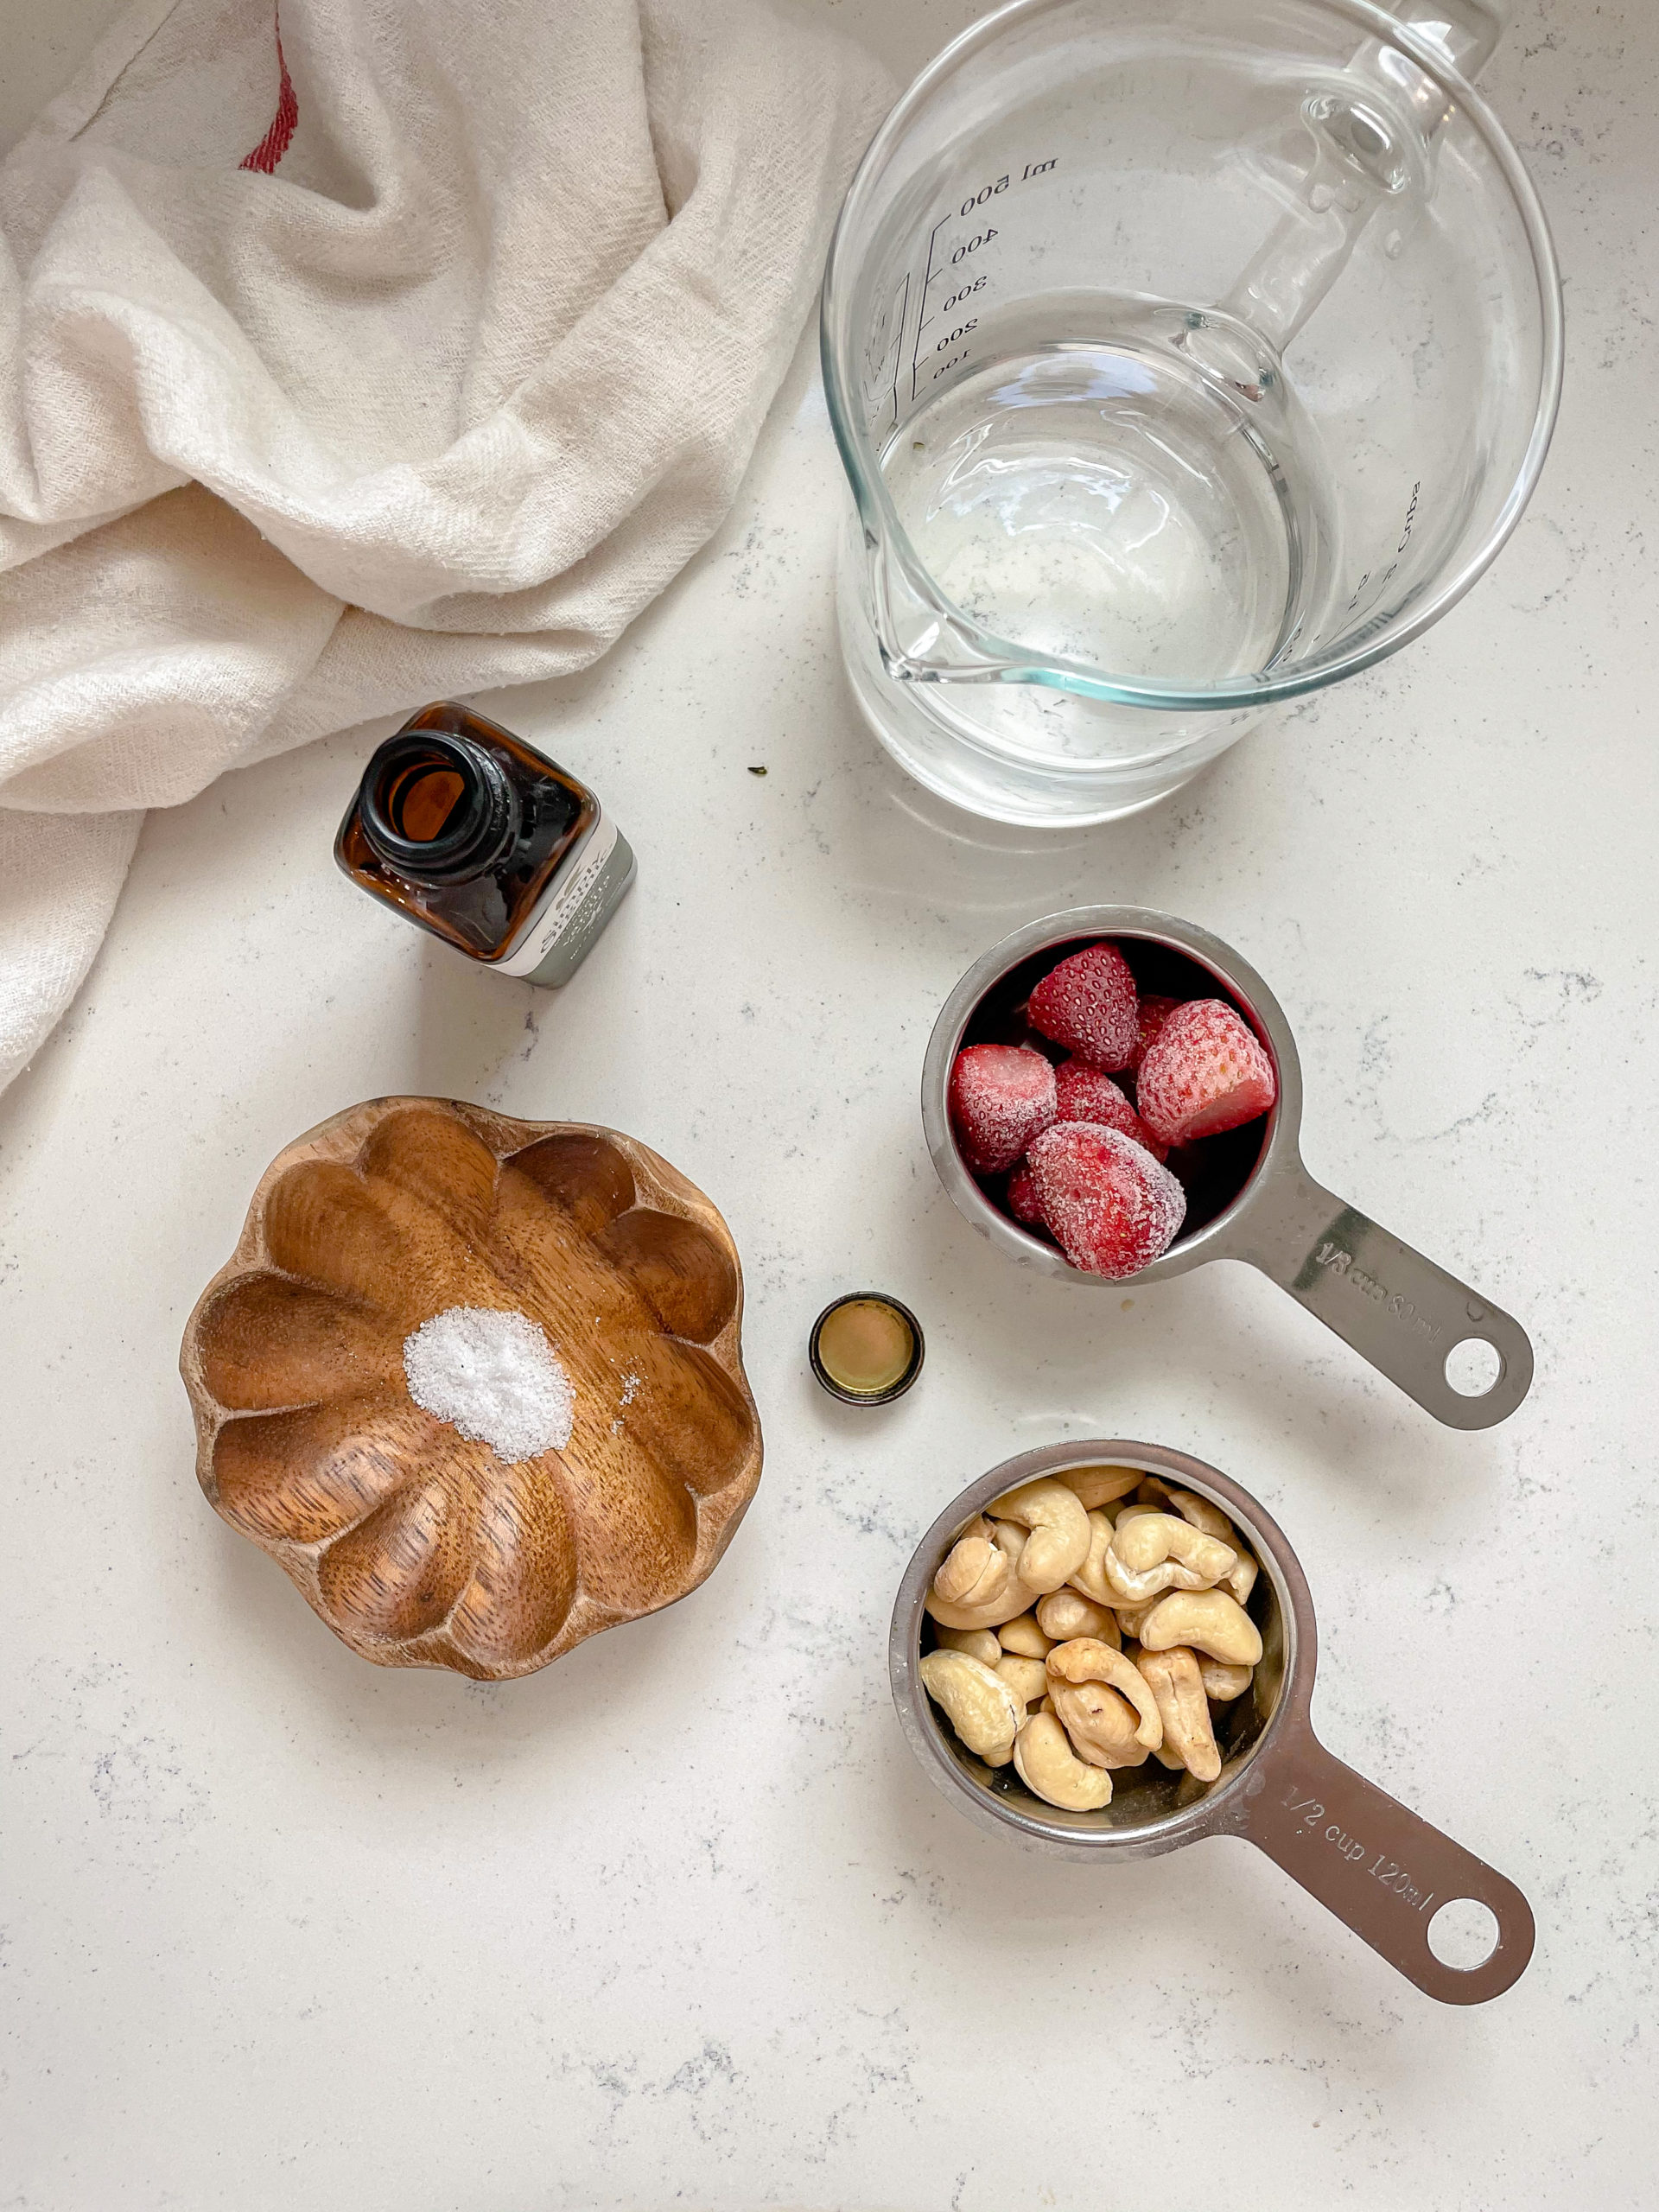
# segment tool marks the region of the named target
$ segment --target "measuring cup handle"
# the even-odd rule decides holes
[[[1523,1973],[1535,1947],[1535,1924],[1529,1902],[1513,1883],[1325,1751],[1305,1722],[1289,1738],[1259,1751],[1249,1778],[1253,1787],[1230,1829],[1253,1842],[1379,1955],[1429,1996],[1448,2004],[1476,2004],[1502,1995]],[[1459,1899],[1474,1899],[1490,1909],[1497,1923],[1497,1944],[1482,1964],[1465,1970],[1443,1963],[1428,1946],[1428,1926],[1441,1905]]]
[[[1515,1412],[1527,1394],[1533,1374],[1533,1352],[1527,1334],[1511,1316],[1318,1184],[1297,1163],[1262,1192],[1238,1255],[1249,1259],[1438,1420],[1455,1428],[1478,1429],[1494,1425]],[[1445,1363],[1452,1347],[1471,1339],[1491,1345],[1500,1363],[1496,1379],[1482,1395],[1465,1395],[1448,1382]]]
[[[1281,356],[1342,272],[1362,233],[1381,206],[1392,203],[1394,187],[1353,156],[1356,130],[1375,133],[1377,96],[1384,109],[1401,102],[1425,160],[1452,108],[1445,92],[1385,39],[1366,39],[1340,74],[1352,83],[1351,95],[1323,86],[1324,120],[1315,124],[1313,101],[1303,104],[1314,156],[1286,212],[1218,306],[1223,313],[1247,325]],[[1489,59],[1503,32],[1503,16],[1490,0],[1385,0],[1389,14],[1414,29],[1465,78],[1473,78]]]

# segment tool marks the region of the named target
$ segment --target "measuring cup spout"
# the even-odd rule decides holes
[[[1016,664],[984,650],[953,609],[939,601],[907,569],[889,537],[871,534],[866,540],[868,590],[872,625],[887,674],[905,683],[953,682],[985,683],[1010,680]]]
[[[1330,291],[1373,218],[1384,205],[1395,207],[1398,222],[1429,196],[1436,137],[1452,111],[1446,92],[1401,46],[1371,39],[1357,51],[1345,69],[1309,87],[1300,111],[1309,137],[1308,161],[1279,220],[1217,308],[1255,330],[1277,354],[1282,352]],[[1443,62],[1470,79],[1484,66],[1502,34],[1502,19],[1485,0],[1404,0],[1390,11]]]

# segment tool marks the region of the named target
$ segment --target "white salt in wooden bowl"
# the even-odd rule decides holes
[[[700,1586],[718,1561],[759,1482],[762,1435],[741,1360],[741,1276],[730,1231],[708,1198],[637,1140],[592,1125],[524,1122],[454,1102],[407,1097],[370,1101],[334,1117],[286,1148],[260,1179],[236,1253],[205,1291],[188,1324],[180,1363],[197,1422],[199,1480],[217,1512],[279,1562],[319,1614],[353,1649],[379,1664],[446,1667],[483,1680],[532,1673],[594,1632],[665,1606]],[[509,1456],[415,1402],[404,1367],[405,1340],[453,1309],[524,1317],[542,1338],[448,1322],[413,1360],[423,1398],[480,1408]],[[468,1372],[468,1343],[494,1376]]]

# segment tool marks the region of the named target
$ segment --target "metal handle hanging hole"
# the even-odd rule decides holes
[[[1485,1964],[1497,1946],[1500,1932],[1497,1917],[1486,1904],[1472,1897],[1450,1899],[1433,1914],[1426,1933],[1430,1950],[1441,1964],[1457,1971],[1472,1971]]]
[[[1503,1374],[1503,1360],[1497,1347],[1485,1338],[1471,1336],[1461,1340],[1446,1353],[1444,1368],[1446,1382],[1452,1389],[1465,1398],[1484,1397],[1497,1387]]]

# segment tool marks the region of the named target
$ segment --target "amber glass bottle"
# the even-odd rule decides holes
[[[453,702],[439,702],[422,709],[373,753],[335,841],[335,859],[353,882],[463,953],[499,971],[550,986],[568,981],[608,920],[634,878],[634,856],[592,791],[506,729]]]

